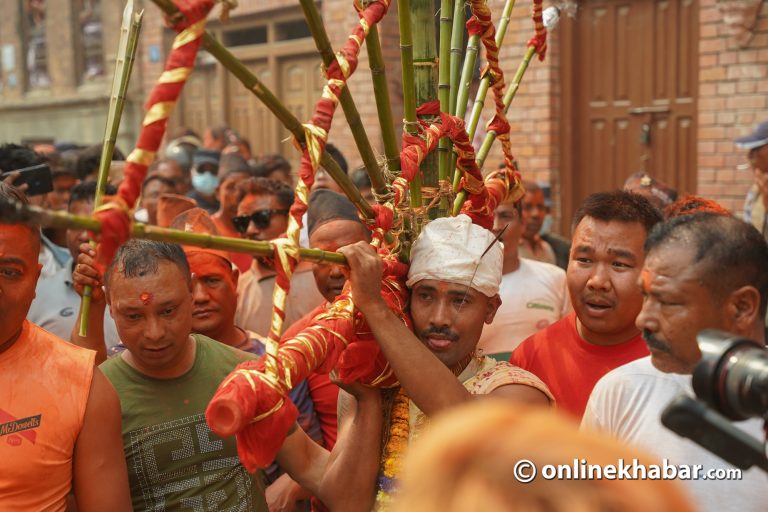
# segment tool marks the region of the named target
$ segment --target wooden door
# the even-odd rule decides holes
[[[215,65],[198,65],[187,80],[182,91],[177,108],[170,120],[169,132],[172,136],[181,128],[191,129],[198,133],[201,137],[207,127],[215,126],[224,123],[222,108],[222,97],[218,73]]]
[[[563,28],[563,147],[562,196],[564,225],[570,222],[571,215],[585,197],[594,192],[619,188],[631,173],[644,171],[682,192],[695,192],[696,104],[698,61],[698,6],[696,0],[586,0],[580,2],[575,20],[566,19]]]
[[[277,151],[278,136],[276,132],[277,122],[267,108],[251,91],[247,90],[237,78],[227,72],[226,76],[227,86],[228,113],[227,124],[250,142],[252,153],[257,156]],[[271,89],[273,88],[267,60],[243,62],[257,77],[264,84]]]
[[[321,96],[325,80],[321,71],[321,61],[318,54],[305,56],[285,58],[279,61],[280,77],[280,95],[285,106],[303,123],[307,122],[314,111],[315,105]],[[300,159],[300,155],[291,144],[281,144],[280,151],[283,156],[290,161],[294,171],[298,170]],[[288,130],[281,126],[280,128],[281,140],[292,136]]]

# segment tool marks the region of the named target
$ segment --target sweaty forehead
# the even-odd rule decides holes
[[[365,232],[366,228],[359,222],[350,220],[340,219],[336,219],[324,223],[315,228],[310,235],[310,245],[314,248],[321,248],[325,250],[332,250],[361,241],[366,241],[367,239]]]
[[[248,194],[243,199],[238,207],[238,214],[249,214],[259,210],[269,209],[273,209],[276,198],[275,196],[266,194],[252,195],[254,194]]]
[[[654,279],[650,282],[654,282],[664,278],[679,278],[680,280],[693,279],[698,279],[704,276],[700,275],[706,270],[707,265],[703,262],[694,263],[694,248],[681,244],[663,244],[652,249],[646,257],[644,267]]]
[[[221,257],[204,251],[192,251],[187,253],[188,262],[192,273],[200,276],[204,275],[221,274],[225,275],[231,273],[232,266]]]
[[[457,296],[464,296],[465,294],[469,297],[485,297],[482,293],[466,285],[469,283],[457,283],[446,281],[431,279],[425,279],[415,283],[412,287],[412,292],[422,292],[435,293],[440,295]]]
[[[635,248],[639,245],[639,253],[642,253],[642,247],[645,241],[646,233],[644,226],[638,222],[608,221],[597,220],[591,217],[584,217],[577,226],[573,235],[573,246],[577,247],[581,245],[594,247],[598,246],[614,248]]]
[[[0,223],[0,255],[7,257],[9,256],[21,258],[32,263],[36,263],[40,249],[40,235],[36,228],[31,227],[21,224],[4,224]]]

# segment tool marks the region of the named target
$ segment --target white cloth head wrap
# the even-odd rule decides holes
[[[462,214],[455,217],[438,218],[428,223],[412,247],[410,255],[411,261],[406,286],[411,287],[420,280],[430,279],[470,286],[488,297],[493,297],[498,293],[502,277],[503,257],[503,245],[499,242],[494,243],[490,250],[481,258],[482,254],[494,240],[494,235],[489,230],[474,224],[467,215]]]

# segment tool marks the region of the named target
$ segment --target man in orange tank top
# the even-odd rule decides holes
[[[97,511],[130,511],[127,472],[122,448],[119,400],[112,386],[94,365],[95,353],[69,344],[26,320],[27,312],[34,297],[41,266],[37,262],[40,245],[39,230],[22,224],[0,224],[0,510],[36,511],[41,510],[62,511],[66,509],[68,494],[73,491],[80,512]],[[0,183],[0,198],[27,203],[22,193],[5,183]]]

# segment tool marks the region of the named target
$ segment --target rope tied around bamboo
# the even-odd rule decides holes
[[[286,241],[276,246],[275,265],[276,278],[273,294],[273,315],[267,342],[266,354],[261,360],[269,377],[264,379],[262,369],[254,368],[236,374],[220,387],[208,408],[207,417],[212,430],[222,435],[237,433],[239,453],[246,466],[262,466],[272,460],[296,416],[295,406],[284,400],[284,394],[270,385],[271,379],[280,377],[280,336],[285,315],[285,304],[290,286],[290,277],[298,262],[299,231],[302,224],[302,218],[308,207],[308,198],[326,143],[341,92],[346,85],[346,80],[356,71],[359,51],[369,31],[387,12],[390,0],[375,0],[359,12],[359,22],[325,71],[327,82],[310,120],[303,125],[305,139],[294,203],[290,209]],[[248,422],[235,424],[225,421],[242,414],[243,408],[256,401],[255,396],[264,395],[277,398],[271,406],[265,409],[269,413],[258,422],[269,426],[263,430]],[[375,205],[376,243],[382,239],[386,230],[392,226],[393,209]],[[321,364],[331,370],[333,359],[325,358],[305,367],[292,378],[300,380]],[[351,320],[347,318],[332,318],[339,321],[334,330],[351,329]],[[396,266],[398,275],[402,279],[407,271]],[[244,394],[238,394],[238,388],[251,391]],[[405,294],[404,286],[394,287]],[[325,349],[333,341],[325,339]],[[249,412],[244,417],[253,417],[255,413]],[[353,307],[351,299],[347,296],[349,307]],[[394,301],[393,304],[402,304],[406,301]],[[264,431],[271,433],[265,440]],[[375,379],[381,379],[381,374],[376,374]],[[246,446],[251,449],[239,451]]]

